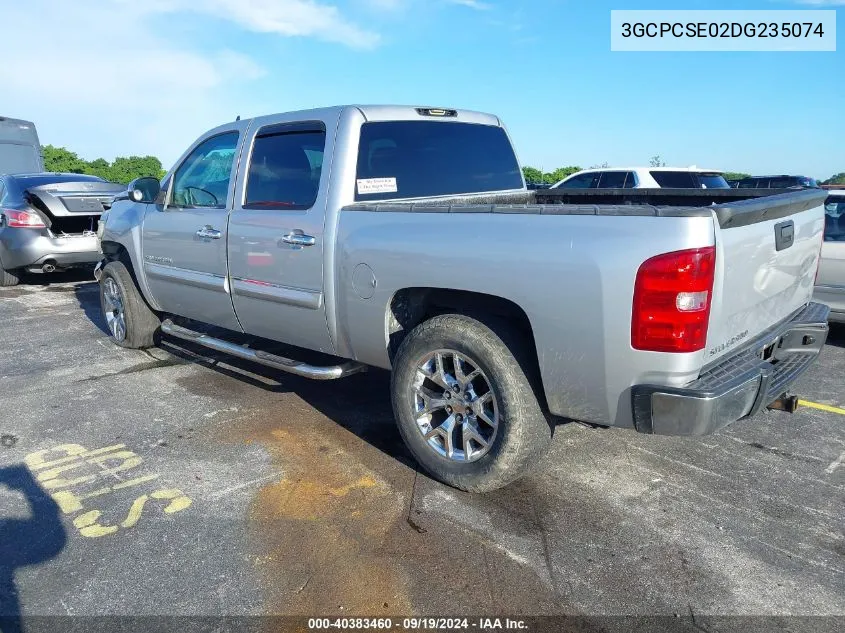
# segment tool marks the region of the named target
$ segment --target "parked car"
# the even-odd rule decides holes
[[[541,190],[550,188],[552,186],[548,183],[526,182],[527,189],[532,190]]]
[[[126,186],[107,182],[97,177],[77,174],[39,173],[35,174],[0,175],[0,286],[17,285],[23,271],[50,273],[73,267],[94,265],[100,258],[96,233],[99,216],[117,194],[126,190]]]
[[[825,203],[825,230],[821,256],[821,262],[816,282],[814,295],[817,300],[827,304],[831,309],[829,320],[833,322],[845,323],[845,190],[832,190]]]
[[[783,189],[792,188],[818,188],[819,185],[815,179],[803,176],[787,175],[777,175],[773,176],[754,176],[742,179],[738,181],[737,188]]]
[[[346,106],[266,116],[224,124],[197,138],[163,180],[136,181],[102,218],[101,244],[105,259],[97,267],[103,313],[115,344],[133,349],[153,346],[158,332],[301,376],[322,380],[340,378],[373,366],[392,370],[391,398],[400,433],[421,466],[441,481],[469,491],[491,490],[507,484],[534,467],[549,445],[556,416],[657,434],[702,435],[752,414],[779,397],[815,358],[826,340],[828,307],[809,301],[821,243],[824,193],[804,190],[711,206],[711,196],[688,196],[686,205],[533,205],[506,131],[496,116],[467,111],[389,106]],[[305,362],[302,349],[280,353],[268,340],[331,355],[325,363]],[[253,338],[236,343],[235,333]],[[778,283],[759,283],[776,275]]]
[[[44,168],[40,144],[35,126],[32,122],[0,116],[0,174],[10,174],[44,172]]]
[[[695,189],[708,188],[728,189],[730,187],[720,172],[692,167],[681,168],[655,167],[634,167],[630,168],[607,168],[583,170],[571,175],[552,186],[552,188],[574,189],[607,188],[645,188],[649,189],[664,188],[691,188]]]

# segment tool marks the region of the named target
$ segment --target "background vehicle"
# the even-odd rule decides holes
[[[18,284],[22,271],[51,273],[65,268],[95,264],[100,257],[96,233],[100,215],[118,193],[125,191],[125,186],[107,182],[97,177],[75,174],[41,173],[37,174],[0,175],[0,287]]]
[[[780,396],[817,355],[827,334],[827,307],[809,302],[823,234],[823,192],[802,191],[738,201],[737,190],[684,190],[685,206],[532,204],[545,192],[528,192],[508,135],[496,116],[466,111],[385,106],[345,106],[229,122],[199,137],[164,179],[136,181],[105,215],[100,243],[105,257],[97,269],[104,315],[115,343],[127,347],[150,347],[160,332],[302,376],[323,380],[343,377],[371,366],[392,369],[391,396],[399,431],[418,462],[438,479],[465,490],[482,491],[501,487],[534,467],[552,439],[551,415],[660,434],[701,435],[753,413]],[[210,335],[199,322],[253,337],[247,346],[224,334]],[[303,349],[279,352],[268,340],[331,356],[305,363]],[[731,203],[712,205],[713,194],[731,195]]]
[[[833,190],[825,203],[825,225],[824,242],[822,249],[820,266],[815,288],[814,296],[817,300],[827,304],[831,307],[830,321],[835,322],[845,323],[845,190]]]
[[[11,174],[43,172],[44,168],[40,145],[35,126],[32,122],[0,116],[0,174]]]
[[[803,176],[785,175],[776,175],[774,176],[754,176],[742,179],[738,181],[736,187],[743,189],[776,189],[799,188],[815,188],[819,187],[817,180]]]
[[[660,188],[725,189],[730,188],[720,172],[689,167],[685,168],[651,167],[635,167],[631,168],[607,168],[583,170],[572,175],[553,185],[552,188],[575,189],[641,188],[652,189]]]

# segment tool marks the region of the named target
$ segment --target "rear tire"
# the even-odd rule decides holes
[[[7,270],[0,268],[0,287],[9,287],[18,285],[20,281],[20,271],[16,270]]]
[[[100,280],[100,295],[102,311],[113,342],[122,347],[134,349],[144,349],[155,345],[155,338],[160,326],[160,319],[150,308],[140,293],[132,276],[124,264],[119,261],[111,261],[103,268]]]
[[[403,439],[421,466],[435,478],[453,487],[472,492],[485,492],[500,488],[521,477],[537,465],[550,446],[553,428],[544,414],[528,376],[533,374],[524,342],[503,323],[491,320],[485,323],[465,315],[449,314],[435,317],[417,326],[403,341],[394,360],[391,387],[394,415]]]

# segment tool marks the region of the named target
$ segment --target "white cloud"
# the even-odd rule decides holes
[[[156,0],[136,5],[141,11],[160,13],[192,12],[211,16],[235,23],[249,31],[287,36],[311,36],[328,41],[341,43],[356,48],[372,48],[379,43],[380,38],[377,33],[363,29],[346,19],[336,7],[311,0],[201,0]],[[120,0],[124,5],[136,0]]]
[[[3,7],[3,24],[15,24],[15,29],[5,29],[0,40],[0,85],[4,86],[0,114],[34,120],[43,143],[67,146],[87,159],[132,154],[152,154],[160,157],[167,168],[198,134],[239,114],[246,116],[284,109],[284,103],[262,104],[256,96],[255,83],[266,71],[250,57],[224,46],[200,49],[192,37],[206,33],[194,29],[196,20],[190,14],[203,13],[246,30],[288,36],[310,36],[358,47],[371,47],[379,41],[377,35],[360,29],[345,20],[336,8],[310,1],[210,0],[193,3],[188,0],[145,0],[142,4],[123,0],[92,0],[33,0]],[[222,28],[213,34],[225,43]],[[161,16],[167,19],[167,33],[163,32]],[[188,34],[174,38],[173,31]]]
[[[479,0],[446,0],[448,3],[462,6],[477,10],[487,10],[492,8],[490,4]]]

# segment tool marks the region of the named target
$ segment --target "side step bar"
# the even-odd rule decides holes
[[[161,323],[161,331],[169,335],[204,346],[208,348],[263,365],[300,376],[316,380],[334,380],[365,371],[366,365],[351,361],[339,365],[329,366],[315,366],[265,352],[252,349],[176,325],[169,318]]]

